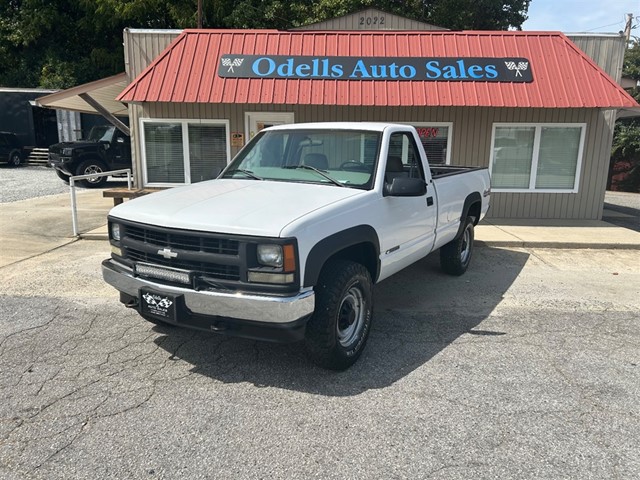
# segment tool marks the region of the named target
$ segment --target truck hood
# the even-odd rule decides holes
[[[124,220],[165,227],[219,233],[277,237],[288,224],[314,211],[356,195],[364,193],[362,190],[325,185],[249,180],[221,179],[194,184],[190,186],[173,188],[141,197],[124,203],[112,209],[110,215]]]
[[[73,149],[90,147],[94,149],[97,147],[98,143],[97,141],[75,141],[73,142],[63,142],[59,143],[49,146],[49,151],[56,153],[60,153],[65,148],[75,148]]]

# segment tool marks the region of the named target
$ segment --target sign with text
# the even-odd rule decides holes
[[[502,82],[533,82],[533,77],[529,60],[524,58],[448,57],[334,57],[266,55],[223,55],[220,59],[218,75],[225,78],[313,79],[356,80],[440,81]]]

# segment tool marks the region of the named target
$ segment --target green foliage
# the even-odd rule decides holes
[[[640,125],[634,125],[635,122],[629,120],[617,122],[614,139],[612,147],[612,156],[616,159],[634,159],[640,155]]]
[[[611,156],[610,175],[618,174],[622,171],[627,171],[623,179],[618,181],[614,189],[640,192],[640,117],[618,119],[615,128]],[[640,81],[640,43],[636,41],[626,50],[623,66],[623,75]],[[640,103],[640,87],[636,87],[627,91]]]
[[[640,41],[634,41],[631,46],[631,47],[626,50],[623,66],[623,75],[628,76],[636,80],[640,81]]]
[[[64,88],[118,73],[123,70],[122,32],[124,28],[195,28],[197,23],[197,0],[2,0],[0,6],[0,86]],[[371,7],[451,29],[497,29],[520,28],[525,19],[530,0],[240,0],[203,0],[203,27],[208,28],[257,28],[286,29],[329,19]]]

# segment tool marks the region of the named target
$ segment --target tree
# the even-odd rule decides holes
[[[197,0],[3,0],[0,6],[0,86],[65,88],[118,73],[124,69],[122,46],[122,32],[124,28],[196,28]],[[525,19],[530,0],[239,0],[203,0],[203,27],[208,28],[269,28],[286,29],[325,20],[371,7],[451,29],[495,29],[520,28]]]
[[[621,190],[640,192],[640,117],[618,119],[615,127],[612,148],[608,187]],[[623,75],[640,83],[640,42],[636,39],[626,51],[623,66]],[[628,91],[640,104],[640,87],[636,86]]]

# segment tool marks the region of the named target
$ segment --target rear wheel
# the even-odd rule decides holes
[[[468,216],[464,221],[464,227],[462,233],[455,239],[442,247],[440,251],[440,261],[442,270],[446,273],[458,276],[464,274],[470,263],[473,251],[474,233],[474,219]]]
[[[368,270],[360,264],[344,260],[332,260],[324,266],[315,289],[316,295],[316,307],[313,315],[307,325],[305,342],[308,354],[315,363],[322,367],[334,370],[343,370],[355,363],[364,349],[371,325],[373,305],[372,296],[372,282]]]
[[[22,158],[20,152],[17,150],[15,150],[10,153],[9,158],[9,165],[15,167],[19,166],[22,162]]]
[[[79,165],[76,171],[76,175],[86,175],[107,172],[105,165],[99,160],[86,160]],[[107,176],[99,177],[81,180],[78,183],[82,186],[92,188],[103,186],[107,180]]]

